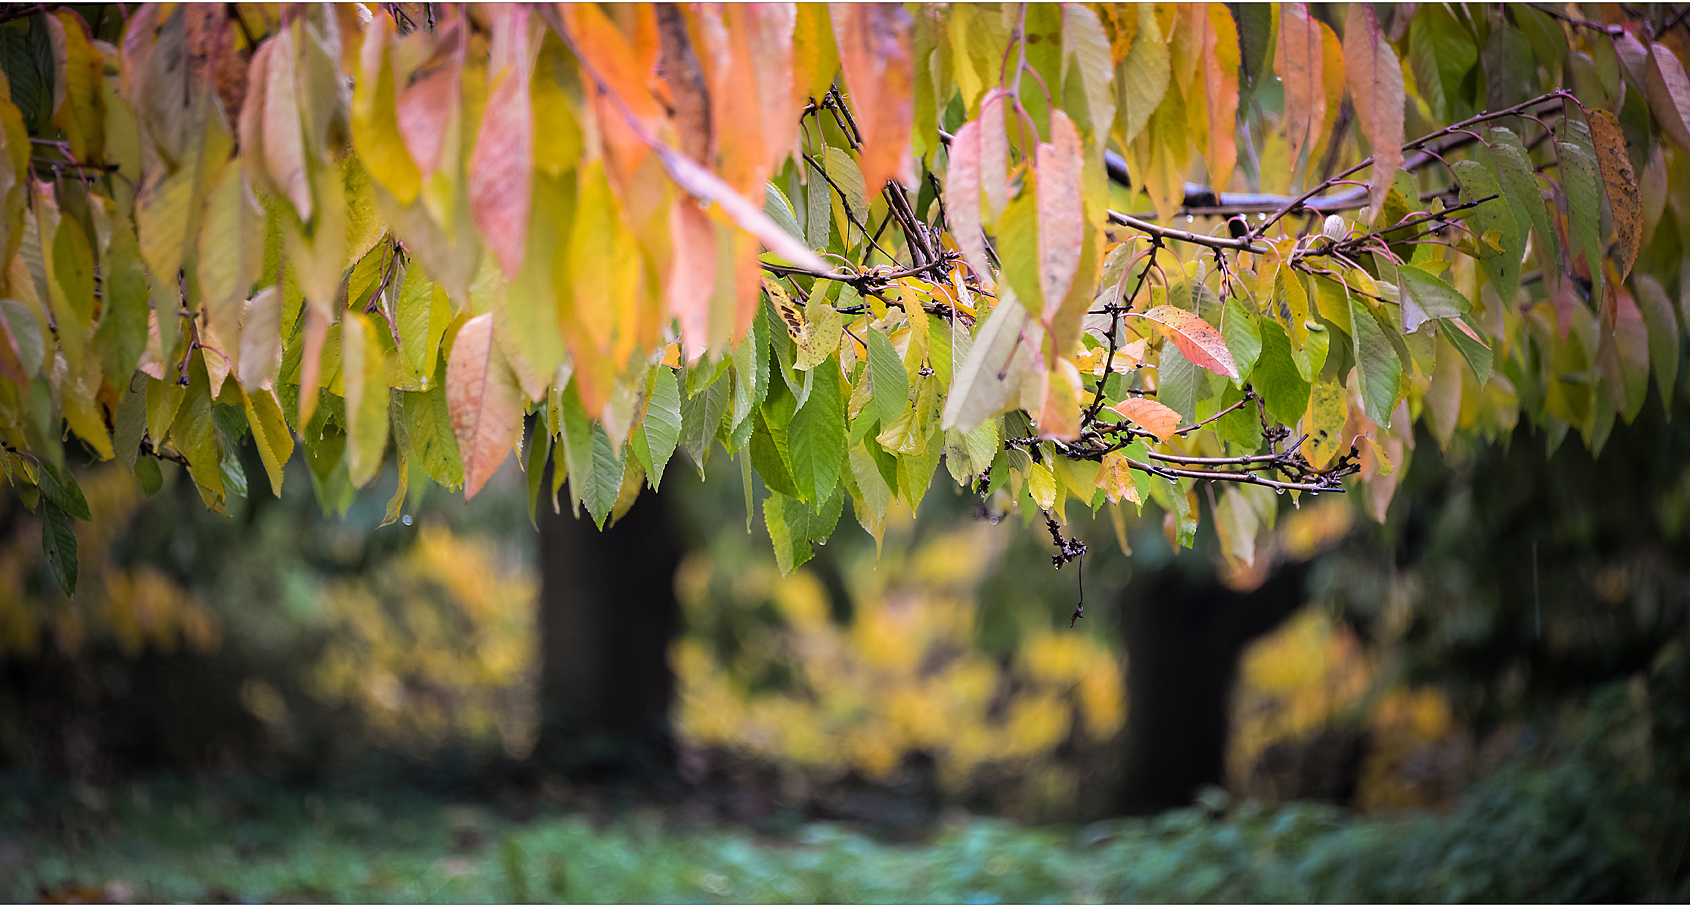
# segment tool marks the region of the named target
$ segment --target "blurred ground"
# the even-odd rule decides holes
[[[1545,769],[1507,771],[1479,785],[1451,814],[1363,820],[1328,805],[1296,804],[1272,808],[1211,792],[1200,806],[1145,819],[1033,828],[947,809],[918,844],[889,844],[842,823],[803,822],[765,833],[716,821],[690,804],[616,803],[578,794],[567,813],[532,802],[451,802],[420,795],[354,796],[344,791],[303,792],[270,782],[231,780],[208,786],[138,782],[111,789],[75,786],[32,787],[14,777],[0,779],[12,792],[0,813],[0,900],[156,902],[902,902],[1001,903],[1156,901],[1301,902],[1324,901],[1621,901],[1682,898],[1660,880],[1671,854],[1651,851],[1643,822],[1664,820],[1631,789],[1589,764],[1572,762]]]

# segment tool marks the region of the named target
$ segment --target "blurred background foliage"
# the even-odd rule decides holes
[[[841,531],[804,567],[783,577],[764,539],[747,533],[739,464],[718,455],[702,472],[679,469],[663,493],[685,552],[672,579],[681,618],[671,649],[676,786],[599,784],[551,772],[534,756],[542,711],[539,554],[514,459],[470,506],[412,483],[398,522],[382,526],[396,474],[352,499],[344,517],[323,515],[303,476],[280,498],[231,498],[228,516],[208,513],[168,463],[163,490],[148,498],[103,465],[77,469],[93,519],[77,526],[84,580],[74,601],[63,596],[40,555],[39,524],[9,496],[0,501],[0,860],[26,868],[6,897],[381,899],[1447,900],[1684,897],[1690,763],[1690,655],[1684,644],[1690,591],[1690,407],[1681,381],[1671,418],[1652,406],[1597,457],[1518,426],[1509,445],[1414,457],[1382,526],[1345,497],[1281,499],[1274,529],[1244,564],[1207,529],[1177,558],[1167,536],[1179,527],[1153,504],[1120,529],[1074,505],[1068,530],[1087,541],[1083,619],[1074,567],[1052,572],[1045,528],[1000,520],[988,501],[939,492],[890,523],[879,552],[868,535]],[[1275,576],[1300,575],[1293,602],[1241,647],[1227,708],[1223,786],[1154,819],[1107,820],[1132,731],[1128,623],[1137,599],[1157,614],[1182,613],[1229,589],[1265,609]]]

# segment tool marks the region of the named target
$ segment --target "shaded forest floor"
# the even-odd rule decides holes
[[[456,803],[415,792],[374,797],[308,793],[271,782],[227,780],[197,787],[164,780],[105,790],[0,774],[0,900],[278,902],[670,902],[1579,901],[1683,900],[1689,894],[1683,857],[1690,812],[1667,796],[1613,780],[1613,774],[1576,762],[1503,772],[1475,788],[1451,814],[1360,818],[1328,806],[1214,802],[1151,819],[1034,828],[952,811],[919,841],[893,844],[845,824],[795,821],[784,829],[755,831],[673,807],[626,805],[532,812],[509,802]]]

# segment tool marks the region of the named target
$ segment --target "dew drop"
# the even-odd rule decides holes
[[[412,517],[408,514],[406,514],[401,517],[401,521],[404,526],[411,526],[413,522]]]
[[[1186,215],[1186,222],[1189,224],[1194,222],[1194,216],[1190,215]]]
[[[1275,488],[1276,494],[1283,495],[1285,492],[1285,488]]]

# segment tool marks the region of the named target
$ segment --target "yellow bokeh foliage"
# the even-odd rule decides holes
[[[1125,705],[1119,660],[1106,643],[1089,634],[1045,630],[1023,639],[1004,665],[976,646],[977,584],[1002,546],[1003,529],[979,524],[939,533],[907,552],[889,544],[877,565],[846,571],[855,611],[848,627],[829,620],[827,590],[807,568],[782,577],[774,564],[755,564],[726,576],[715,560],[697,554],[684,563],[676,585],[689,615],[709,607],[712,586],[743,602],[769,601],[784,619],[784,626],[760,628],[742,639],[737,655],[722,659],[697,637],[677,641],[672,654],[680,685],[679,730],[689,742],[792,763],[825,779],[853,771],[872,781],[887,780],[910,753],[922,752],[934,758],[941,788],[954,794],[968,787],[982,768],[997,767],[1021,774],[1033,799],[1058,800],[1072,796],[1075,779],[1053,756],[1064,741],[1107,741],[1123,726]],[[786,663],[794,680],[781,690],[752,690],[747,678],[758,676],[772,659]]]
[[[147,564],[121,565],[113,558],[114,544],[129,530],[145,498],[124,468],[114,463],[95,466],[77,476],[92,519],[73,521],[81,569],[76,598],[68,598],[50,578],[41,545],[40,516],[22,511],[12,534],[0,543],[0,659],[36,657],[49,645],[65,656],[74,656],[86,646],[110,642],[130,658],[146,650],[167,654],[182,646],[199,653],[215,650],[221,642],[221,625],[196,592],[186,589],[163,571]]]
[[[424,756],[448,741],[498,745],[515,758],[531,751],[537,724],[535,698],[537,655],[534,630],[537,581],[531,566],[515,562],[488,539],[456,535],[438,519],[424,519],[414,543],[399,556],[364,575],[330,582],[320,593],[328,641],[309,675],[309,687],[318,698],[351,706],[363,716],[378,739]]]

